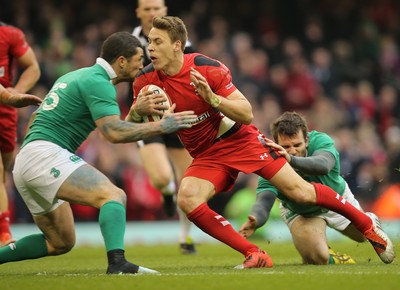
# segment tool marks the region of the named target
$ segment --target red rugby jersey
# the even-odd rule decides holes
[[[13,61],[18,58],[25,54],[29,47],[28,43],[26,41],[24,33],[19,29],[13,26],[0,22],[0,82],[4,87],[8,87],[12,86]]]
[[[135,80],[133,86],[135,96],[137,96],[141,88],[149,84],[154,84],[164,89],[170,98],[172,102],[176,104],[175,112],[189,110],[193,110],[198,117],[196,124],[192,128],[186,129],[181,129],[177,133],[185,147],[193,157],[199,154],[212,145],[218,132],[220,122],[223,116],[219,111],[203,100],[202,97],[196,94],[194,85],[190,79],[190,68],[192,67],[199,71],[207,80],[213,92],[225,98],[237,89],[232,82],[232,77],[230,71],[225,65],[218,61],[198,53],[184,54],[184,64],[180,71],[176,74],[172,76],[167,76],[163,72],[154,70],[152,63],[145,67],[143,71]]]

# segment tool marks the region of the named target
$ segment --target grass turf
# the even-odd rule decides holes
[[[274,260],[274,267],[269,269],[234,270],[232,267],[243,262],[243,257],[235,251],[219,243],[203,244],[197,245],[198,254],[189,256],[182,255],[178,252],[177,245],[132,246],[126,248],[126,257],[133,262],[160,271],[160,275],[111,276],[104,274],[106,269],[106,257],[103,247],[76,247],[68,254],[58,257],[48,257],[36,260],[24,261],[0,265],[0,290],[14,289],[23,290],[27,289],[31,290],[58,289],[62,290],[87,289],[101,290],[106,289],[128,289],[132,290],[141,289],[179,290],[184,289],[205,289],[209,290],[218,289],[277,289],[282,290],[289,289],[293,290],[334,289],[341,290],[352,289],[377,289],[382,290],[399,289],[400,279],[400,264],[397,259],[391,264],[387,265],[381,262],[369,243],[358,244],[348,241],[336,241],[330,244],[336,251],[349,253],[358,263],[354,265],[335,265],[323,266],[301,265],[301,260],[291,243],[270,244],[265,247]],[[265,241],[254,241],[260,245],[265,245]],[[400,245],[398,241],[395,246],[399,249]]]

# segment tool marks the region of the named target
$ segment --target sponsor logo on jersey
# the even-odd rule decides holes
[[[189,124],[191,124],[195,125],[200,123],[210,117],[210,116],[209,112],[206,112],[204,113],[196,118],[197,119]]]

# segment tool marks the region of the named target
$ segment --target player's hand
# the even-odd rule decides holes
[[[270,147],[275,148],[280,155],[284,157],[289,163],[291,159],[291,158],[290,154],[281,146],[270,139],[266,138],[264,140],[266,141],[266,145]]]
[[[165,134],[173,133],[174,132],[180,129],[187,128],[191,128],[192,126],[195,122],[198,116],[194,114],[194,111],[185,111],[174,113],[174,110],[177,104],[173,104],[167,111],[165,111],[163,116],[161,120],[160,121]]]
[[[161,103],[167,101],[167,99],[164,95],[160,94],[156,94],[151,91],[147,91],[139,94],[137,98],[135,103],[133,104],[133,108],[136,112],[138,114],[141,116],[146,116],[154,114],[162,116],[164,114],[164,110],[168,109],[168,105],[164,105]]]
[[[241,226],[239,230],[239,234],[245,238],[249,238],[254,233],[256,229],[257,223],[256,217],[251,215],[248,215],[248,220]]]
[[[197,70],[192,67],[191,66],[190,73],[190,78],[193,83],[194,84],[196,93],[202,97],[206,102],[212,105],[214,104],[216,100],[215,99],[216,97],[214,93],[211,89],[205,77],[200,74]]]
[[[18,108],[25,107],[31,105],[39,106],[42,102],[42,99],[34,95],[14,93],[9,97],[6,99],[5,104]]]

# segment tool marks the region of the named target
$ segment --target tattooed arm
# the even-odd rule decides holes
[[[161,120],[156,122],[142,123],[134,123],[121,120],[118,115],[110,115],[97,120],[96,124],[99,129],[106,139],[112,143],[124,143],[133,142],[156,135],[172,133],[183,128],[190,128],[197,117],[192,111],[185,111],[176,113],[172,113],[175,106],[171,106],[171,108],[166,112]]]

